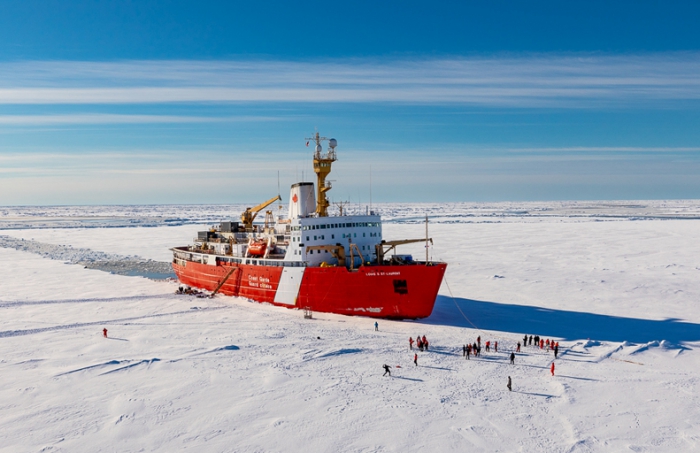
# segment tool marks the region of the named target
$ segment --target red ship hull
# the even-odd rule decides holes
[[[219,292],[227,295],[242,297],[289,308],[308,308],[313,311],[352,315],[399,319],[428,317],[432,312],[441,282],[447,266],[445,263],[400,265],[367,265],[351,271],[343,267],[318,267],[294,268],[260,265],[219,263],[215,266],[191,261],[186,261],[184,266],[173,262],[173,269],[182,283],[190,286],[213,291],[226,279]]]

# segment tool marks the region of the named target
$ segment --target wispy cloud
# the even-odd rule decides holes
[[[219,117],[201,116],[152,115],[126,114],[106,114],[91,113],[85,114],[39,115],[0,115],[0,125],[19,126],[67,125],[112,124],[143,124],[166,123],[196,123],[231,122],[277,121],[282,119],[277,117],[257,116]]]
[[[300,62],[276,61],[138,61],[116,62],[21,62],[0,64],[0,104],[71,104],[201,102],[309,102],[451,104],[512,107],[560,107],[573,108],[595,106],[694,100],[700,100],[700,53],[672,53],[671,54],[554,56],[543,55],[511,57],[399,60],[343,60]]]
[[[577,147],[552,147],[530,148],[511,148],[507,150],[508,152],[533,154],[540,153],[553,153],[557,154],[568,153],[648,153],[652,154],[665,153],[695,153],[700,152],[700,147],[584,147],[581,146]]]

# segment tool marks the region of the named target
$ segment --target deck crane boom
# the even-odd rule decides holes
[[[251,208],[247,208],[241,215],[241,221],[246,231],[252,230],[253,222],[259,211],[263,210],[265,208],[276,201],[281,200],[281,196],[277,195],[269,200],[256,206]]]

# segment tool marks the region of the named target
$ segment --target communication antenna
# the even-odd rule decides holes
[[[282,200],[281,198],[280,179],[280,174],[279,169],[277,173],[278,191],[279,202],[278,205],[278,209],[281,213],[282,207],[282,203],[281,205]],[[278,212],[278,216],[279,218],[279,214]]]
[[[345,206],[347,206],[349,202],[350,201],[340,201],[342,202],[337,202],[334,204],[338,207],[339,211],[339,216],[343,216],[345,211]]]
[[[369,194],[370,202],[369,206],[370,214],[372,213],[372,168],[370,163],[369,169],[370,183],[369,187],[370,191]]]

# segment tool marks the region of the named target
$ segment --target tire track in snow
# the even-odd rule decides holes
[[[5,331],[0,331],[0,338],[14,337],[42,333],[46,332],[71,329],[97,325],[107,325],[111,324],[138,320],[183,314],[196,313],[203,311],[215,310],[229,308],[225,306],[220,306],[218,307],[209,307],[199,308],[196,310],[187,310],[149,315],[142,316],[99,321],[61,325],[43,328]]]
[[[130,296],[109,298],[97,298],[75,299],[42,300],[34,301],[0,301],[0,308],[6,308],[10,307],[34,305],[55,304],[89,303],[96,303],[103,302],[107,303],[125,301],[134,301],[146,299],[166,299],[174,296],[170,294],[160,294],[158,295]]]

